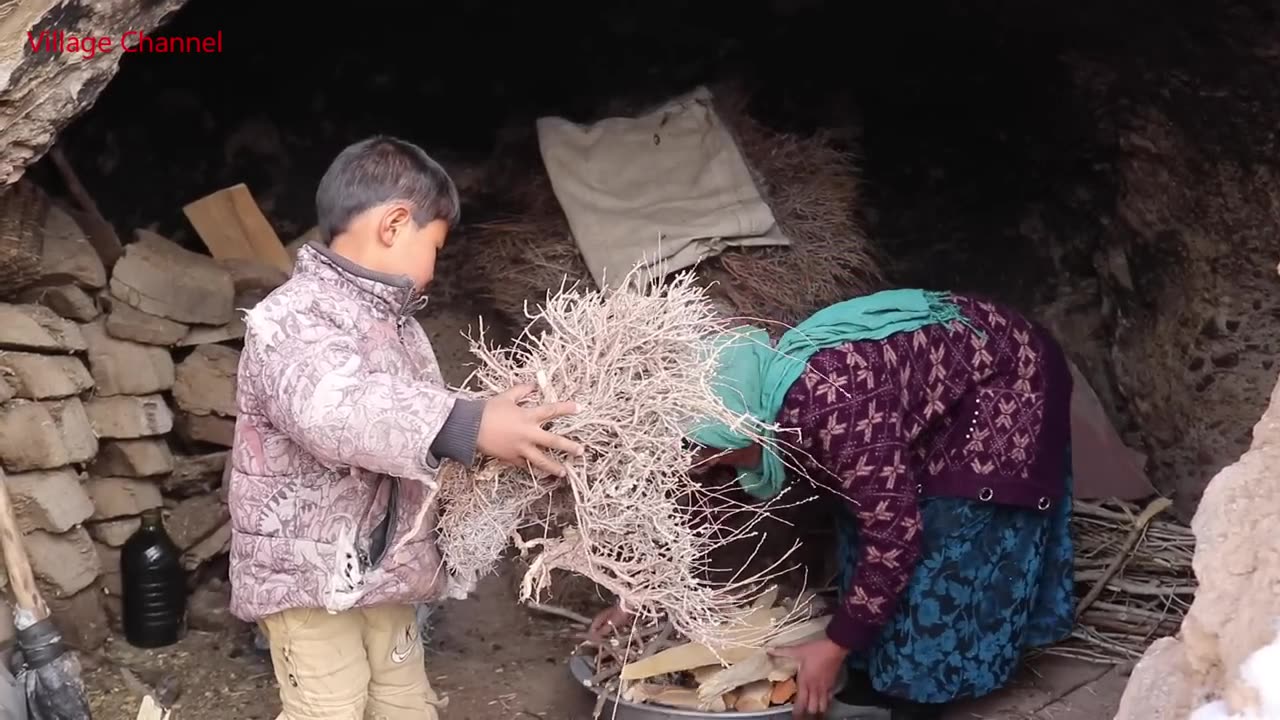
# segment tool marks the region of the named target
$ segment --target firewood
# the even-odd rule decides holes
[[[796,693],[797,689],[797,683],[793,678],[780,682],[774,683],[770,700],[773,705],[780,705],[789,703]]]
[[[639,680],[669,673],[685,671],[722,662],[735,663],[747,658],[756,652],[754,648],[742,646],[727,647],[714,649],[700,643],[688,643],[658,653],[652,656],[627,665],[623,668],[621,676],[624,680]],[[743,619],[744,627],[731,633],[732,639],[747,642],[754,636],[785,618],[787,611],[783,608],[755,608]]]
[[[705,710],[715,712],[722,712],[728,709],[722,698],[717,697],[708,702],[701,700],[694,690],[681,687],[648,683],[638,683],[630,688],[624,697],[627,701],[639,703],[649,703],[684,709]]]
[[[760,680],[745,686],[739,690],[734,709],[740,712],[759,712],[769,708],[773,689],[773,684],[766,680]]]

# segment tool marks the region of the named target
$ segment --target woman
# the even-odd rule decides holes
[[[1057,642],[1069,635],[1073,622],[1072,548],[1068,524],[1070,515],[1069,404],[1072,381],[1063,353],[1047,332],[1011,310],[973,298],[915,290],[892,290],[827,307],[771,344],[765,331],[748,328],[725,332],[718,390],[727,406],[779,431],[764,447],[723,424],[698,427],[690,439],[720,452],[715,462],[736,468],[742,488],[762,499],[782,491],[789,466],[845,499],[837,520],[842,597],[823,639],[778,651],[799,661],[796,717],[824,713],[841,665],[849,665],[850,679],[841,701],[889,706],[894,718],[937,718],[946,702],[989,694],[1009,681],[1024,650]],[[595,631],[626,619],[616,607],[597,616]]]

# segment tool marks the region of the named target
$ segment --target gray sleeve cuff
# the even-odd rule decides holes
[[[437,457],[448,458],[469,466],[474,462],[476,451],[476,442],[485,405],[484,400],[472,400],[459,397],[445,422],[430,447],[430,452]]]

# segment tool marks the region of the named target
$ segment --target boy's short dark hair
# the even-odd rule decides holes
[[[456,186],[444,169],[417,145],[393,137],[375,136],[352,144],[339,153],[320,180],[316,195],[317,221],[326,243],[346,229],[353,218],[368,209],[387,202],[402,201],[409,203],[413,209],[413,219],[420,227],[434,220],[443,220],[451,227],[456,226],[460,217],[460,200]]]

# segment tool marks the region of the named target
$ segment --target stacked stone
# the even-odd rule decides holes
[[[107,284],[105,269],[74,220],[55,206],[46,218],[40,278],[10,304],[0,304],[0,459],[35,576],[55,621],[73,647],[95,649],[106,639],[108,628],[102,602],[101,564],[85,524],[96,514],[81,471],[95,460],[100,446],[90,410],[98,390],[96,377],[86,365],[90,344],[80,323],[93,323],[100,313],[92,295]],[[0,607],[0,639],[12,633],[11,611]]]
[[[231,269],[205,255],[191,252],[152,232],[141,229],[113,270],[104,303],[108,309],[104,322],[90,336],[122,358],[126,348],[135,374],[148,366],[156,371],[127,384],[114,385],[121,402],[145,403],[153,412],[136,414],[160,421],[149,426],[128,428],[133,437],[114,439],[95,466],[93,483],[103,491],[104,498],[96,503],[94,534],[107,573],[105,587],[114,600],[120,594],[119,547],[138,526],[141,511],[164,506],[166,530],[184,553],[184,562],[190,570],[222,552],[229,540],[229,515],[220,491],[222,473],[234,432],[236,374],[239,350],[219,343],[239,343],[245,327],[235,311],[237,284]]]

